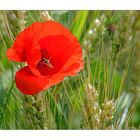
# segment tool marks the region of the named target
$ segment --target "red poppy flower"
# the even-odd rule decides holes
[[[19,62],[27,62],[27,66],[19,70],[16,74],[15,78],[16,84],[19,90],[25,94],[36,94],[43,90],[48,88],[54,85],[59,83],[63,80],[65,76],[73,76],[77,74],[82,68],[83,70],[84,63],[82,57],[82,50],[78,41],[76,37],[65,27],[59,23],[57,22],[52,21],[48,21],[43,23],[37,22],[34,23],[19,34],[16,39],[12,47],[8,49],[7,54],[8,58],[11,60]]]

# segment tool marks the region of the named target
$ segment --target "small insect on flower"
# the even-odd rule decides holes
[[[76,37],[64,26],[61,24],[52,20],[41,23],[42,22],[36,22],[31,25],[28,27],[17,36],[12,47],[8,49],[7,54],[7,55],[10,61],[11,60],[19,62],[26,62],[27,66],[23,67],[23,68],[16,72],[15,79],[17,87],[22,93],[27,94],[36,94],[50,87],[59,83],[67,76],[75,76],[82,68],[83,70],[84,64],[82,54],[82,50],[80,46],[80,44]]]
[[[43,60],[47,65],[49,68],[54,68],[52,64],[50,63],[50,59],[43,58]]]

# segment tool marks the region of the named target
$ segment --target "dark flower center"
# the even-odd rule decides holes
[[[37,68],[41,74],[42,75],[46,76],[54,73],[55,71],[51,57],[49,55],[47,50],[43,49],[41,49],[41,59],[37,64]]]

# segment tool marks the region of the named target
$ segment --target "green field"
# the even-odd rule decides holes
[[[81,129],[140,129],[140,17],[140,11],[48,11],[47,15],[45,11],[0,11],[0,129]],[[37,21],[43,22],[48,20],[48,17],[66,26],[78,39],[81,45],[83,51],[84,65],[84,69],[79,72],[77,76],[67,77],[60,83],[34,96],[22,94],[16,87],[14,78],[16,73],[23,65],[20,63],[9,61],[6,55],[7,49],[11,47],[17,35],[25,28]]]

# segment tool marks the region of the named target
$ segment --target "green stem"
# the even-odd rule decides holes
[[[1,126],[4,116],[5,111],[6,109],[7,103],[9,99],[10,94],[14,86],[14,82],[16,81],[13,80],[10,87],[5,96],[3,102],[3,107],[1,117],[0,126]]]

